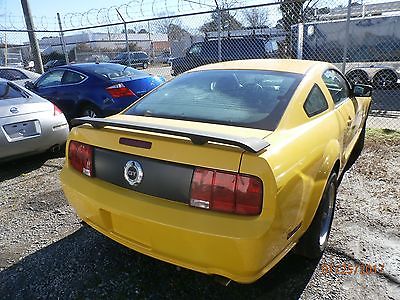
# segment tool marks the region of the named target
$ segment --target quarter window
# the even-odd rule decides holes
[[[328,89],[330,93],[335,104],[337,104],[343,101],[348,98],[350,94],[348,85],[346,81],[341,74],[334,70],[327,70],[322,76],[322,78]]]
[[[328,109],[328,105],[324,95],[318,85],[315,84],[312,89],[307,98],[304,104],[304,109],[309,118],[316,115]]]
[[[86,77],[78,73],[69,71],[65,71],[63,76],[62,77],[62,84],[75,84],[80,82],[84,80],[85,78]]]

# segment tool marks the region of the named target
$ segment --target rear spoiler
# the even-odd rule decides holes
[[[213,142],[235,146],[252,153],[256,153],[264,149],[269,146],[269,143],[260,138],[250,137],[249,138],[232,135],[219,134],[200,130],[180,128],[166,125],[156,125],[138,122],[131,122],[100,118],[81,117],[83,118],[74,118],[70,123],[74,126],[85,124],[90,124],[96,129],[108,126],[151,132],[177,136],[189,138],[193,144],[200,145],[206,144],[208,142]]]

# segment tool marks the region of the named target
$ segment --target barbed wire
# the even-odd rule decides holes
[[[122,21],[117,12],[118,11],[127,22],[135,20],[146,19],[153,17],[166,16],[177,14],[187,13],[193,11],[209,10],[216,5],[215,0],[132,0],[120,5],[115,5],[108,7],[96,8],[92,8],[83,12],[75,12],[62,15],[62,21],[64,29],[102,25],[110,23],[114,23]],[[4,29],[27,30],[23,16],[6,14],[0,17],[0,29]],[[47,16],[34,17],[35,30],[58,30],[58,23],[56,17],[50,18]],[[254,2],[250,0],[218,0],[219,5],[229,3],[231,7],[245,3]]]

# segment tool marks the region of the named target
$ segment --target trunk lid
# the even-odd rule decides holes
[[[195,166],[237,172],[239,169],[241,156],[244,150],[235,146],[211,142],[201,145],[193,144],[191,140],[185,137],[169,134],[164,134],[141,130],[137,130],[108,126],[98,130],[94,130],[90,127],[82,126],[77,130],[73,130],[70,139],[77,140],[97,147],[119,152],[128,153],[134,155],[184,165]],[[256,129],[187,121],[158,118],[127,115],[116,115],[106,119],[116,121],[139,122],[143,124],[167,126],[188,131],[192,130],[195,131],[200,129],[206,132],[212,132],[216,134],[232,134],[233,131],[236,136],[263,139],[271,133],[270,131]],[[132,146],[121,143],[121,139],[135,140],[150,143],[150,149]]]
[[[270,133],[264,130],[243,128],[221,125],[149,117],[126,115],[117,115],[104,119],[86,119],[82,122],[91,122],[92,126],[84,125],[71,131],[70,139],[94,146],[93,153],[93,173],[96,178],[121,187],[145,194],[186,204],[190,203],[191,185],[196,167],[200,167],[238,173],[244,149],[231,144],[235,137],[245,141],[244,137],[267,143],[262,139]],[[209,142],[204,144],[198,144],[189,136],[179,136],[182,132],[187,133],[192,131],[197,133],[197,137],[205,137],[209,139],[215,137],[227,137],[224,143]],[[161,128],[170,130],[162,133],[150,131]],[[125,124],[127,126],[136,125],[136,129],[120,127]],[[103,127],[104,124],[111,124]]]
[[[164,82],[161,77],[146,76],[145,77],[141,77],[137,78],[128,77],[120,78],[113,80],[113,84],[122,83],[132,91],[138,96],[140,97],[147,93],[158,86]]]
[[[0,118],[3,118],[28,114],[39,112],[46,111],[53,109],[53,105],[47,101],[43,101],[42,99],[35,97],[26,98],[20,97],[21,98],[0,99]]]

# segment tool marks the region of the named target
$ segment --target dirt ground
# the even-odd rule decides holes
[[[231,283],[228,287],[224,287],[208,276],[173,266],[139,254],[112,241],[93,230],[80,224],[73,210],[67,203],[62,192],[59,177],[64,158],[50,158],[45,155],[15,161],[0,166],[0,299],[55,298],[66,299],[119,298],[164,299],[334,299],[400,299],[400,133],[369,131],[364,151],[356,163],[344,176],[339,189],[334,221],[327,251],[319,261],[308,261],[291,253],[269,273],[254,284],[246,285]]]

